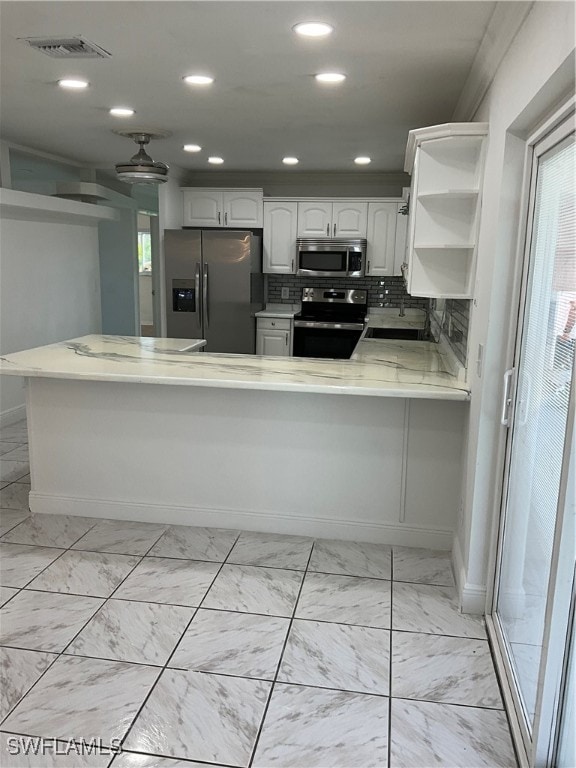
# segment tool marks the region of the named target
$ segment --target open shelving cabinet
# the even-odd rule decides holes
[[[414,296],[441,298],[471,298],[475,271],[477,240],[485,144],[488,126],[484,123],[453,123],[410,131],[407,149],[405,170],[412,174],[406,278],[409,293]]]

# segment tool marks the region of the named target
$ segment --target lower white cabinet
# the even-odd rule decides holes
[[[257,327],[256,354],[261,355],[288,356],[292,356],[292,320],[288,318],[257,318]]]

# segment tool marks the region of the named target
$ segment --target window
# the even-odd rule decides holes
[[[138,233],[138,258],[139,272],[144,273],[151,272],[152,268],[151,257],[151,236],[149,231],[140,230]]]

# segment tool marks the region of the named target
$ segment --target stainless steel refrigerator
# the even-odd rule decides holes
[[[263,276],[261,272],[261,238],[249,231],[184,229],[180,230],[165,230],[164,241],[167,323],[167,336],[174,338],[204,338],[208,342],[202,351],[255,354],[255,312],[263,307]]]

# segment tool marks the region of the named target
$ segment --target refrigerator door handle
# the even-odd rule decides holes
[[[196,262],[195,271],[195,292],[196,300],[198,303],[197,311],[201,314],[199,315],[202,316],[202,299],[200,289],[200,264]]]
[[[203,272],[202,306],[203,316],[204,334],[209,326],[209,319],[208,296],[208,267],[207,263],[204,263]]]

